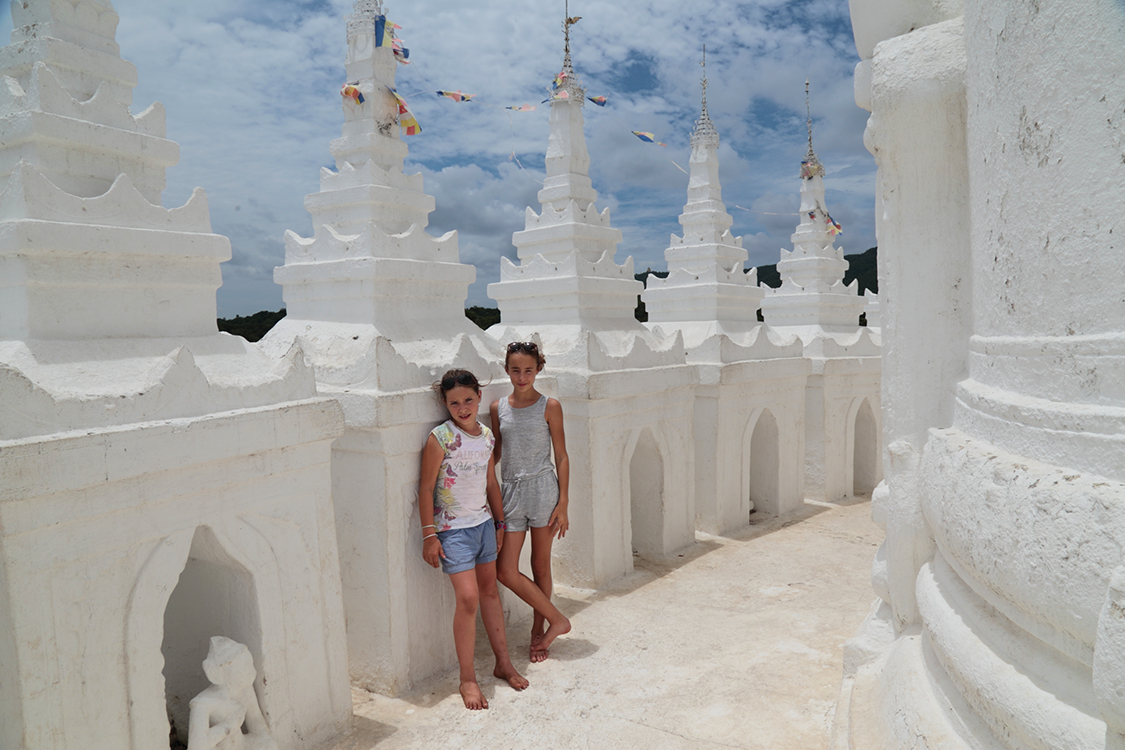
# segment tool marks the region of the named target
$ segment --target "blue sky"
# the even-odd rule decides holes
[[[617,262],[632,254],[637,270],[667,268],[662,257],[686,199],[687,167],[690,131],[698,115],[701,44],[707,43],[708,109],[720,132],[723,196],[750,256],[748,266],[774,262],[797,222],[799,164],[806,150],[804,80],[811,76],[814,143],[826,170],[828,208],[845,229],[837,243],[848,254],[874,246],[874,162],[861,143],[867,113],[854,106],[851,77],[857,58],[845,0],[699,0],[689,5],[669,0],[572,0],[570,12],[583,18],[572,30],[573,65],[591,94],[610,98],[605,109],[586,103],[586,132],[599,208],[610,206],[613,225],[623,231]],[[164,206],[182,205],[197,185],[208,192],[214,231],[231,237],[234,258],[223,266],[223,287],[218,291],[219,314],[224,317],[283,307],[281,289],[272,283],[272,269],[283,262],[283,232],[312,233],[303,196],[318,189],[319,167],[333,165],[327,146],[340,132],[346,16],[353,0],[114,0],[121,20],[117,36],[123,57],[139,68],[134,113],[160,100],[168,111],[168,137],[181,144],[181,164],[169,170]],[[467,303],[494,306],[484,288],[498,277],[499,257],[516,258],[510,235],[523,228],[525,205],[536,207],[547,140],[548,107],[539,104],[562,59],[562,0],[481,0],[473,4],[440,0],[387,0],[388,17],[399,24],[413,64],[398,68],[398,89],[408,97],[424,132],[409,139],[408,172],[421,171],[437,207],[430,219],[430,234],[459,230],[461,260],[479,269]],[[476,102],[458,104],[431,93],[440,88],[476,94]],[[629,130],[652,131],[668,148],[638,141]],[[509,114],[499,106],[537,104],[536,112]],[[5,13],[0,33],[10,32],[11,18]]]

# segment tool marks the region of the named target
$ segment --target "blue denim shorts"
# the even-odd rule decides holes
[[[477,565],[490,563],[496,560],[498,555],[494,520],[490,519],[476,526],[437,532],[445,556],[441,561],[443,572],[447,574],[453,574],[471,570]]]

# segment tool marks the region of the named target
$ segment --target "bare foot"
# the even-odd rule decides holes
[[[494,671],[494,677],[507,681],[509,685],[519,692],[529,686],[529,681],[520,674],[510,662],[506,665],[496,664]]]
[[[571,629],[570,620],[564,617],[561,622],[550,625],[537,645],[536,653],[541,654],[543,658],[531,660],[535,661],[541,661],[547,658],[548,648],[558,636],[568,633]]]
[[[488,709],[488,703],[476,682],[461,682],[459,690],[464,702],[465,707],[472,710]]]
[[[530,643],[529,652],[529,661],[533,663],[537,663],[546,659],[549,654],[547,650],[541,646],[543,636],[542,632],[537,633],[533,632]]]

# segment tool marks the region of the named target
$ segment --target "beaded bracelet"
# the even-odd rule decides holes
[[[495,526],[496,530],[502,530],[507,531],[507,526],[506,521],[502,520],[498,521],[494,521]]]

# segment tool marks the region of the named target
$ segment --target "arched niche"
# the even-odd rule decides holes
[[[224,636],[247,646],[253,656],[256,667],[262,664],[260,622],[257,593],[252,573],[225,550],[209,527],[201,526],[196,529],[186,562],[164,611],[164,635],[161,648],[164,664],[165,698],[173,738],[186,745],[190,700],[211,684],[201,668],[212,636]]]
[[[858,496],[863,495],[870,495],[880,480],[879,459],[880,448],[879,443],[879,426],[869,399],[863,398],[856,411],[853,424],[853,494]]]
[[[744,496],[748,498],[751,510],[774,516],[780,513],[780,457],[779,432],[776,420],[768,408],[763,408],[752,415],[743,438],[743,476]]]
[[[653,557],[664,555],[665,504],[664,499],[664,458],[651,429],[645,427],[637,437],[628,465],[632,550],[636,555]]]
[[[267,538],[244,519],[227,517],[205,526],[177,530],[157,542],[138,574],[125,616],[127,676],[132,750],[150,750],[168,743],[170,730],[168,706],[166,702],[165,650],[171,646],[165,632],[169,611],[180,611],[180,605],[172,603],[187,572],[187,590],[199,582],[193,559],[228,567],[241,583],[222,584],[246,592],[245,573],[251,575],[254,598],[239,605],[244,611],[238,616],[249,635],[231,635],[220,631],[209,635],[226,635],[249,646],[259,675],[254,687],[271,729],[281,734],[290,730],[291,719],[285,679],[267,681],[267,675],[285,674],[285,652],[283,600],[277,559]],[[218,595],[230,602],[231,591]],[[213,612],[201,616],[212,618]]]

